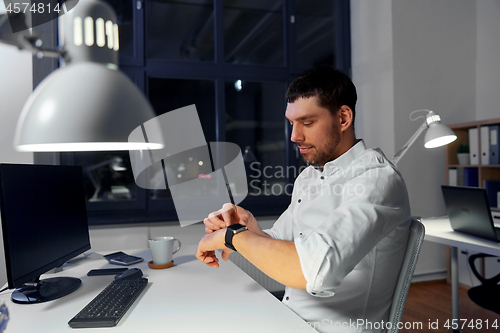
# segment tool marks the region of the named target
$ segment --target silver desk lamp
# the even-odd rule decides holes
[[[441,117],[429,109],[414,110],[410,115],[411,120],[415,120],[419,118],[425,118],[423,123],[403,147],[403,148],[396,153],[393,158],[393,163],[397,164],[399,161],[422,133],[426,130],[424,148],[434,148],[446,145],[456,140],[457,137],[453,131],[447,126],[441,123]],[[417,112],[425,112],[427,115],[411,119],[411,116]]]
[[[59,18],[59,40],[62,48],[58,50],[45,50],[41,48],[41,41],[26,29],[18,32],[12,32],[7,21],[23,20],[22,15],[7,17],[0,15],[0,41],[27,50],[40,57],[57,57],[65,63],[49,75],[38,85],[28,99],[21,113],[17,126],[14,143],[18,151],[89,151],[151,149],[161,149],[163,145],[160,126],[154,123],[155,114],[148,100],[125,75],[118,70],[118,52],[119,48],[118,27],[113,9],[106,3],[95,0],[71,0],[63,3]],[[157,133],[151,142],[143,141],[129,142],[129,133],[145,122]]]

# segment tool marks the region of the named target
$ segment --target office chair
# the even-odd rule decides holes
[[[469,264],[471,268],[473,273],[480,281],[481,285],[473,287],[468,290],[468,295],[471,300],[478,305],[484,308],[494,312],[500,315],[500,303],[497,301],[500,297],[500,285],[497,284],[500,280],[500,274],[488,279],[481,276],[478,272],[474,263],[475,260],[479,258],[490,257],[494,257],[494,256],[480,253],[480,254],[471,255],[469,258]]]
[[[415,219],[412,219],[406,251],[403,262],[397,282],[394,294],[391,308],[388,323],[392,323],[386,327],[391,327],[386,331],[389,333],[398,333],[398,323],[401,322],[409,289],[423,240],[424,239],[425,231],[424,225],[419,221]]]

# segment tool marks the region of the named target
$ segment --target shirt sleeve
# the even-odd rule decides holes
[[[334,295],[335,289],[354,268],[377,244],[381,240],[397,228],[401,223],[410,218],[407,191],[401,176],[390,165],[386,164],[376,170],[367,170],[370,174],[362,173],[346,182],[342,194],[342,204],[331,213],[327,217],[316,230],[306,235],[296,237],[294,241],[300,260],[302,270],[307,283],[306,289],[311,295],[327,297]]]
[[[288,240],[293,240],[292,222],[292,214],[289,206],[280,216],[277,221],[273,224],[272,228],[264,230],[263,231],[275,239]]]

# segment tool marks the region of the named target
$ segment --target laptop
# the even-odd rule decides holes
[[[449,219],[453,230],[493,241],[500,243],[500,228],[494,226],[493,215],[489,205],[486,190],[482,188],[472,187],[463,187],[442,185],[442,191]]]

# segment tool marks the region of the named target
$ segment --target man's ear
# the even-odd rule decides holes
[[[351,108],[350,107],[346,105],[342,105],[339,110],[338,113],[338,120],[339,118],[341,132],[343,132],[351,126],[353,122],[353,112]]]

